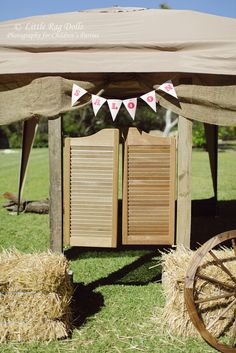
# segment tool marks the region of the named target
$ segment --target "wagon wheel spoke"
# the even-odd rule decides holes
[[[232,239],[232,244],[234,251],[235,257],[236,255],[236,240],[234,239]]]
[[[235,295],[234,294],[233,292],[231,293],[226,293],[221,295],[209,297],[208,298],[204,298],[196,300],[195,301],[196,304],[207,303],[205,302],[214,301],[220,299],[229,298]]]
[[[234,321],[233,329],[233,333],[232,338],[230,343],[232,347],[235,347],[236,333],[236,318]]]
[[[204,339],[212,346],[222,353],[236,353],[236,263],[236,230],[232,230],[217,235],[206,242],[197,250],[190,263],[186,274],[185,283],[185,302],[191,321]],[[217,249],[222,248],[222,246],[227,245],[230,240],[231,249],[228,249],[224,256],[218,255]],[[209,255],[212,259],[209,262]]]
[[[198,273],[199,274],[196,274],[199,278],[207,281],[219,286],[224,287],[230,290],[230,291],[234,291],[234,286],[228,284],[211,277],[209,277],[209,276]]]
[[[223,311],[223,312],[214,319],[206,328],[208,330],[209,330],[224,316],[231,308],[236,302],[236,297]]]
[[[236,278],[234,276],[224,264],[222,260],[217,257],[213,252],[211,249],[209,252],[216,262],[219,268],[220,268],[233,280],[236,284]]]

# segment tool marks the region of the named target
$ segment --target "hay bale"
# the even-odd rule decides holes
[[[200,335],[190,320],[184,300],[184,284],[185,278],[189,264],[194,254],[194,251],[187,249],[182,246],[178,246],[175,250],[162,254],[162,263],[163,267],[162,282],[163,290],[165,298],[165,305],[158,319],[162,332],[169,332],[170,335],[175,335],[187,337],[197,337]],[[217,316],[233,298],[229,299],[220,299],[215,302],[209,302],[200,304],[199,309],[204,320],[207,325],[212,321],[212,315]],[[232,283],[230,278],[220,269],[216,266],[212,257],[208,253],[201,265],[201,273],[210,277],[219,278],[225,283]],[[208,283],[207,286],[205,280],[198,279],[196,286],[198,292],[200,293],[198,298],[220,295],[225,292],[225,288]],[[220,321],[209,331],[216,337],[222,333],[226,329],[227,323],[227,318]],[[223,259],[234,259],[233,250],[224,248],[214,251],[218,258]],[[228,261],[227,266],[232,274],[235,270],[235,263],[232,261]],[[234,308],[227,313],[234,318]],[[228,333],[232,335],[233,331]]]
[[[0,342],[12,340],[21,342],[26,341],[41,341],[59,339],[67,337],[71,328],[71,322],[70,303],[72,295],[72,285],[68,273],[68,262],[62,254],[52,253],[23,254],[17,251],[5,251],[0,254],[0,323]]]

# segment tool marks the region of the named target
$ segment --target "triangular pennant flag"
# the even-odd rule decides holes
[[[174,97],[178,99],[175,89],[171,80],[170,80],[166,82],[159,87],[158,90],[161,90]]]
[[[156,112],[156,99],[155,90],[151,91],[145,94],[140,97],[142,99]]]
[[[133,98],[129,99],[123,100],[123,104],[124,104],[126,108],[133,120],[135,119],[136,110],[137,106],[137,98]]]
[[[94,113],[95,117],[96,116],[99,110],[106,101],[106,99],[102,97],[96,95],[92,95],[92,105]]]
[[[73,84],[72,93],[71,101],[72,107],[85,93],[86,95],[87,91],[81,87],[75,84]]]
[[[122,100],[113,99],[109,99],[107,100],[108,104],[112,117],[113,121],[114,121],[118,113],[122,103]]]

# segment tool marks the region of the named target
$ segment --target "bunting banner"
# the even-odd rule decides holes
[[[102,106],[107,100],[105,98],[95,95],[92,94],[92,105],[94,113],[95,117],[96,116],[99,110]]]
[[[81,87],[75,84],[73,84],[72,93],[72,98],[71,102],[72,106],[85,94],[87,93],[87,91]]]
[[[115,121],[115,119],[118,113],[122,103],[122,100],[114,99],[109,99],[107,100],[110,111],[113,121]]]
[[[156,112],[156,99],[155,90],[151,91],[145,94],[140,97],[142,99]]]
[[[174,97],[177,99],[178,99],[175,89],[171,80],[170,80],[166,82],[160,86],[159,86],[158,90],[161,90]]]
[[[135,119],[135,117],[137,106],[137,98],[133,98],[129,99],[123,100],[123,103],[130,115],[133,120]]]
[[[101,107],[107,102],[113,120],[114,122],[119,111],[122,104],[122,102],[134,121],[136,113],[138,102],[138,98],[140,98],[144,101],[156,112],[157,111],[156,102],[157,104],[156,97],[156,92],[157,91],[153,90],[139,97],[122,100],[118,99],[106,99],[100,96],[95,95],[91,94],[91,100],[94,114],[96,116]],[[87,93],[90,94],[84,89],[76,84],[73,84],[72,90],[71,103],[73,107],[77,101],[84,95]],[[178,99],[174,86],[171,80],[166,81],[166,82],[159,86],[157,90],[161,90],[170,95]]]

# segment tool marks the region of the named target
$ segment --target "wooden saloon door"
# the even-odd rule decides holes
[[[136,128],[130,128],[125,143],[124,177],[123,188],[123,244],[174,244],[174,217],[175,195],[175,139],[170,137],[158,137],[139,132]]]
[[[117,222],[118,200],[118,180],[119,136],[119,130],[115,129],[105,129],[91,136],[79,138],[68,138],[65,140],[64,185],[64,245],[79,246],[106,247],[116,247],[117,241]]]

